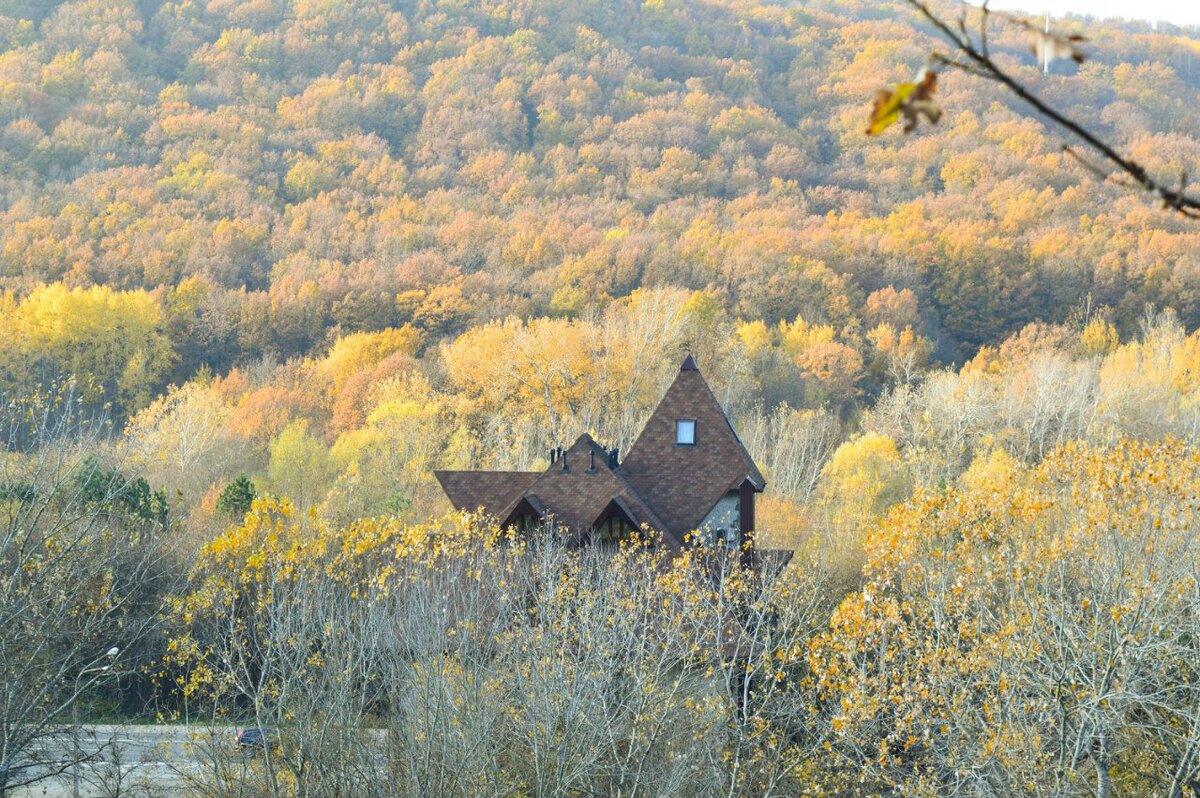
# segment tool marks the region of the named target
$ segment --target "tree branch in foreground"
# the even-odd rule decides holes
[[[991,14],[986,2],[982,5],[978,41],[970,35],[964,14],[955,25],[937,15],[924,0],[904,0],[940,32],[956,51],[955,58],[934,51],[925,67],[914,82],[901,84],[893,90],[884,89],[877,94],[868,135],[876,135],[903,116],[907,133],[914,129],[920,116],[935,123],[942,112],[931,99],[936,87],[936,73],[939,68],[951,68],[1001,84],[1041,115],[1066,129],[1128,179],[1122,185],[1151,192],[1161,200],[1164,208],[1171,209],[1189,218],[1200,218],[1200,199],[1186,194],[1187,172],[1181,174],[1177,185],[1169,185],[1152,176],[1140,165],[1079,123],[1055,109],[997,64],[990,54],[987,33]],[[1061,57],[1083,62],[1083,55],[1075,45],[1083,39],[1078,36],[1064,36],[1041,30],[1027,21],[1004,14],[1005,19],[1027,31],[1031,38],[1031,48],[1045,63]],[[1085,158],[1068,145],[1064,145],[1064,151],[1087,169],[1103,179],[1109,179],[1112,175]]]

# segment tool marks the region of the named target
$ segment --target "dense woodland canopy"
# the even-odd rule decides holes
[[[626,444],[681,350],[699,349],[735,416],[770,415],[778,405],[832,411],[845,421],[893,385],[911,383],[932,363],[958,364],[1035,322],[1080,327],[1095,317],[1109,321],[1122,341],[1136,336],[1148,306],[1172,309],[1186,330],[1200,325],[1196,227],[1096,179],[1060,151],[1060,137],[1008,105],[1006,96],[961,74],[943,80],[944,123],[915,137],[863,137],[864,103],[876,87],[909,76],[933,43],[899,3],[643,2],[174,2],[0,2],[0,329],[0,376],[17,391],[73,374],[85,395],[131,426],[136,449],[155,452],[157,476],[189,506],[242,471],[317,503],[337,480],[372,479],[374,458],[428,464],[389,452],[410,416],[449,416],[455,445],[434,447],[428,458],[486,465],[528,458],[584,427]],[[1042,94],[1127,148],[1157,174],[1172,175],[1196,162],[1197,39],[1187,32],[1126,25],[1089,26],[1089,61],[1039,73],[1016,30],[998,31],[992,45]],[[203,418],[241,445],[217,445],[224,461],[197,466],[200,442],[168,458],[155,442],[204,400]],[[517,363],[559,375],[541,410],[527,408]],[[277,484],[286,460],[298,446],[311,475],[303,486]],[[412,503],[429,483],[413,472],[391,498],[393,509]],[[471,357],[478,347],[509,350],[501,360]],[[596,368],[598,352],[623,362]]]
[[[57,3],[9,1],[0,6],[3,176],[2,275],[6,286],[24,296],[42,282],[156,292],[176,338],[175,380],[189,377],[202,362],[219,372],[270,353],[285,358],[323,348],[335,335],[412,324],[437,337],[508,316],[577,315],[648,285],[712,291],[733,317],[832,323],[848,340],[866,333],[868,296],[889,286],[916,291],[921,318],[945,358],[962,357],[1034,320],[1061,321],[1088,296],[1113,310],[1127,333],[1147,302],[1175,307],[1189,326],[1200,320],[1189,227],[1102,186],[1061,158],[1057,136],[1010,110],[990,87],[953,77],[944,89],[950,119],[927,135],[878,143],[861,137],[863,101],[877,85],[909,75],[930,44],[908,15],[888,4],[642,3],[135,2],[126,0]],[[1194,38],[1116,27],[1097,29],[1089,63],[1069,78],[1024,73],[1054,101],[1114,137],[1158,172],[1173,175],[1195,161]],[[1028,62],[1021,39],[1011,38],[1007,55]]]
[[[71,704],[133,715],[152,696],[168,714],[191,700],[274,724],[362,730],[394,722],[397,744],[426,747],[433,771],[374,772],[376,757],[312,745],[265,775],[274,794],[327,794],[311,768],[340,768],[387,794],[480,794],[487,779],[524,793],[793,794],[798,783],[829,794],[1111,794],[1113,779],[1133,794],[1181,795],[1200,786],[1200,725],[1191,626],[1200,612],[1194,508],[1200,421],[1200,227],[1089,171],[1061,150],[1062,139],[992,86],[955,71],[940,78],[941,123],[911,135],[864,136],[872,91],[910,78],[937,44],[902,2],[721,0],[0,0],[0,561],[4,566],[0,674],[11,689],[0,712],[4,760],[29,754],[27,711],[51,735]],[[796,551],[795,566],[754,608],[783,637],[748,641],[770,684],[759,704],[729,705],[730,687],[751,685],[717,656],[699,683],[680,665],[729,610],[690,567],[625,550],[603,589],[638,606],[665,593],[667,627],[614,630],[584,554],[546,550],[547,562],[512,559],[480,520],[449,517],[433,468],[534,468],[581,432],[626,451],[688,352],[693,353],[769,483],[757,520],[768,543]],[[1038,70],[1019,28],[996,27],[991,50],[1040,94],[1167,180],[1200,164],[1200,31],[1067,19],[1062,27],[1087,35],[1087,61]],[[496,648],[450,655],[466,625],[438,624],[447,583],[488,568],[528,587],[550,624],[535,638],[490,613],[515,597],[472,592],[475,630],[495,623]],[[592,705],[577,740],[612,741],[644,721],[681,732],[653,740],[656,769],[642,771],[633,744],[594,745],[562,783],[528,769],[567,721],[541,691],[569,683]],[[241,633],[295,657],[294,635],[327,635],[331,648],[247,688],[234,677],[262,654],[244,649]],[[129,645],[119,692],[76,681],[110,630],[146,627]],[[619,661],[653,710],[608,705],[614,687],[595,674]],[[329,661],[351,670],[391,662],[373,700],[349,690]],[[477,729],[497,729],[519,754],[501,761],[474,757]],[[390,634],[421,641],[411,664],[396,664]],[[387,704],[387,691],[434,696],[437,707]],[[561,592],[537,593],[549,568],[570,571]],[[488,724],[454,714],[468,689]],[[1108,658],[1104,669],[1068,654],[1078,648]],[[577,645],[579,628],[595,630],[596,648]],[[446,773],[472,774],[479,782],[445,784]]]

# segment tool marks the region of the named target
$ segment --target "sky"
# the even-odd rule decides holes
[[[1101,18],[1116,17],[1152,21],[1164,21],[1186,25],[1200,25],[1200,0],[992,0],[989,6],[996,9],[1019,10],[1035,14],[1049,13],[1054,16],[1069,13],[1090,15]]]

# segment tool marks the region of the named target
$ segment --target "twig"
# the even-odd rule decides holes
[[[1184,191],[1186,183],[1182,180],[1178,189],[1170,188],[1148,174],[1142,166],[1121,154],[1113,147],[1083,126],[1056,110],[999,67],[992,59],[987,51],[977,48],[966,34],[961,35],[944,20],[937,16],[923,0],[905,0],[914,8],[968,59],[969,64],[962,64],[951,59],[939,58],[940,62],[980,77],[986,77],[1000,83],[1040,114],[1069,131],[1131,178],[1137,186],[1158,196],[1165,206],[1189,218],[1200,218],[1200,199],[1189,196]]]
[[[1063,152],[1072,157],[1075,161],[1102,181],[1112,180],[1122,186],[1134,189],[1140,188],[1140,186],[1125,179],[1113,176],[1113,173],[1105,171],[1097,165],[1087,159],[1069,145],[1063,143],[1062,148]]]
[[[954,68],[980,78],[990,80],[995,80],[993,75],[974,66],[954,59],[937,52],[931,53],[931,60],[942,65]]]

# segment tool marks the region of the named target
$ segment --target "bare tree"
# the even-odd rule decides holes
[[[141,482],[130,482],[95,458],[108,432],[103,418],[88,415],[69,384],[36,395],[0,397],[0,648],[0,793],[74,771],[97,752],[81,746],[78,707],[100,688],[114,686],[121,672],[138,664],[140,649],[159,627],[158,599],[170,580],[163,548],[165,503]]]
[[[210,693],[214,739],[240,724],[278,729],[277,743],[249,759],[216,745],[195,791],[202,794],[472,796],[779,794],[791,787],[802,756],[798,735],[808,707],[795,662],[826,611],[812,570],[798,571],[791,590],[764,591],[763,569],[744,566],[740,551],[695,549],[680,557],[648,541],[630,541],[613,551],[571,548],[556,539],[552,528],[521,539],[469,521],[408,529],[393,521],[362,521],[341,530],[310,526],[287,508],[262,504],[241,528],[215,544],[213,561],[203,565],[191,599],[191,633],[177,643]]]
[[[762,464],[770,482],[772,491],[805,502],[812,496],[818,484],[823,467],[842,437],[841,427],[835,415],[825,410],[797,410],[783,404],[768,412],[760,407],[743,419],[741,426],[745,442],[756,462]]]

